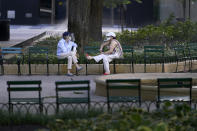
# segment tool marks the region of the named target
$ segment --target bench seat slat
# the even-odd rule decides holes
[[[127,89],[136,89],[140,86],[134,85],[123,85],[119,86],[117,85],[111,86],[111,85],[107,87],[110,89],[114,89],[112,90],[117,89],[122,89],[120,90]]]
[[[9,90],[7,91],[41,91],[41,88],[37,87],[12,87],[7,89]]]
[[[109,99],[110,102],[135,102],[139,101],[139,100],[138,96],[110,96]]]
[[[10,85],[24,85],[37,84],[41,84],[41,81],[7,81],[7,84]]]
[[[10,101],[12,103],[39,103],[39,98],[11,98]]]
[[[74,85],[75,84],[89,84],[89,81],[59,81],[54,83],[57,85],[61,85],[70,84]]]
[[[86,86],[87,87],[59,87],[55,89],[58,91],[66,91],[79,90],[86,90],[90,89]]]
[[[185,88],[190,87],[190,84],[169,84],[163,85],[164,84],[160,85],[160,88]]]
[[[89,103],[88,98],[81,98],[83,97],[77,98],[70,98],[62,97],[64,98],[59,98],[58,100],[59,104],[66,103],[88,103],[88,101]]]

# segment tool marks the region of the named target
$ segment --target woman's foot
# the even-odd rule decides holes
[[[83,68],[84,67],[80,66],[76,68],[78,69],[77,70],[78,72],[82,70]]]
[[[70,76],[75,76],[71,73],[68,73],[65,75]]]
[[[88,54],[86,54],[86,59],[91,60],[92,58],[93,57]]]

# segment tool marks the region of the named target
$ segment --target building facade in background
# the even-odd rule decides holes
[[[181,3],[177,0],[142,0],[142,4],[135,2],[132,0],[132,4],[127,5],[123,6],[123,14],[119,6],[113,9],[104,7],[103,10],[103,26],[118,26],[122,24],[127,27],[138,27],[143,26],[149,24],[153,24],[159,21],[163,21],[171,16],[169,15],[174,15],[175,19],[179,18],[183,18],[183,7]],[[0,0],[0,19],[10,19],[12,24],[22,24],[20,25],[27,24],[31,25],[40,24],[50,24],[53,18],[54,19],[54,23],[58,23],[62,22],[66,20],[69,12],[68,10],[68,0]],[[197,21],[197,17],[196,13],[197,7],[197,2],[192,2],[192,0],[186,0],[185,17],[189,18],[193,21]],[[155,4],[155,1],[159,1],[159,4]]]

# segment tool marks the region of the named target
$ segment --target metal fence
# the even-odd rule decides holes
[[[56,114],[57,112],[56,103],[54,102],[50,102],[48,103],[43,103],[42,108],[43,106],[43,110],[41,112],[38,104],[26,103],[21,103],[13,104],[13,112],[22,113],[27,113],[36,114],[41,113],[45,115],[49,115]],[[103,112],[107,112],[108,110],[107,103],[105,102],[92,102],[91,101],[90,106],[88,109],[88,104],[61,104],[59,107],[59,112],[76,112],[87,113],[90,111]],[[135,102],[121,103],[111,103],[110,106],[112,111],[118,111],[122,109],[140,108],[145,111],[150,112],[151,112],[157,109],[157,102],[155,101],[144,101],[140,104],[142,105],[140,107],[139,104]],[[0,103],[0,110],[3,111],[9,111],[9,104],[7,103]],[[191,105],[191,108],[195,110],[197,110],[197,101],[193,101]],[[182,102],[173,102],[173,104],[182,104]],[[163,103],[161,103],[161,108]]]

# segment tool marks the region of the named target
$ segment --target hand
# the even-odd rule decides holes
[[[102,53],[102,49],[99,49],[100,53]]]

